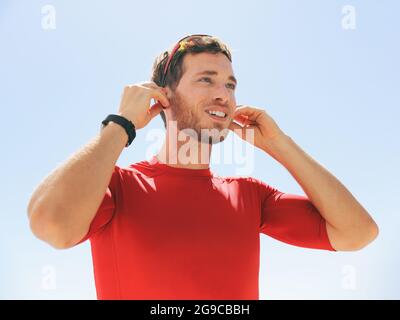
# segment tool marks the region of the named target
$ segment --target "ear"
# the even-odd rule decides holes
[[[171,89],[168,87],[162,87],[161,89],[163,93],[168,97],[166,98],[170,98],[171,94]]]

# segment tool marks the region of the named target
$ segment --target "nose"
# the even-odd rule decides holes
[[[215,87],[214,96],[214,101],[218,101],[221,104],[227,105],[229,102],[231,98],[232,94],[230,90],[224,85],[220,85]]]

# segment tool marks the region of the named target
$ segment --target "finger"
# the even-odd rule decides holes
[[[151,99],[151,105],[154,105],[158,103],[161,105],[162,109],[166,109],[166,107],[164,107],[160,101],[156,99],[152,98]]]
[[[165,108],[169,107],[170,105],[170,103],[167,97],[161,90],[155,89],[151,89],[151,94],[152,98],[156,100],[161,103],[161,105]]]
[[[243,115],[239,115],[235,116],[234,120],[238,122],[243,126],[252,125],[256,124],[256,122],[250,119],[249,120],[249,116]]]
[[[246,116],[247,118],[254,119],[261,110],[257,110],[253,107],[245,106],[240,106],[242,107],[237,107],[234,112],[233,115],[234,118],[238,116]]]
[[[148,81],[140,83],[140,85],[151,88],[162,89],[163,87],[158,86],[155,82],[151,81]]]
[[[166,107],[163,106],[161,102],[157,100],[158,104],[159,102],[162,108],[163,109],[167,109],[168,106]]]
[[[152,98],[159,101],[164,107],[164,109],[169,106],[169,101],[167,96],[163,91],[164,88],[159,86],[154,82],[150,81],[146,81],[148,82],[143,82],[139,84],[141,86],[150,89]]]
[[[249,119],[249,116],[240,114],[234,116],[234,120],[244,121]]]
[[[153,105],[152,105],[148,111],[149,114],[151,118],[152,119],[158,115],[163,109],[162,103],[158,102]]]
[[[235,113],[241,114],[245,114],[252,113],[255,111],[254,108],[255,107],[245,106],[237,106],[236,110],[235,108]]]
[[[234,122],[231,122],[228,128],[233,131],[234,130],[243,130],[243,127],[238,124]]]

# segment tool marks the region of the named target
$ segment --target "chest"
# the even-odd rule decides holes
[[[147,181],[142,184],[137,184],[123,191],[123,204],[119,209],[116,222],[119,229],[119,234],[127,234],[130,238],[126,241],[139,241],[150,246],[160,246],[167,245],[176,246],[189,244],[193,247],[200,247],[206,243],[218,247],[225,248],[228,244],[237,246],[244,245],[249,241],[253,242],[258,236],[260,217],[260,204],[253,193],[239,184],[229,184],[216,182],[210,179],[190,179],[178,178],[166,181],[160,180]]]

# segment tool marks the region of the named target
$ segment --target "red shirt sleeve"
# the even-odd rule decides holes
[[[299,247],[336,251],[332,246],[329,240],[326,228],[326,222],[317,209],[306,196],[283,193],[261,181],[256,180],[261,197],[262,205],[261,215],[260,232],[280,241]]]
[[[115,213],[116,207],[116,193],[120,185],[120,168],[115,165],[110,182],[103,199],[91,223],[88,231],[84,238],[81,239],[76,245],[77,245],[89,239],[96,233],[107,225],[112,219]]]

